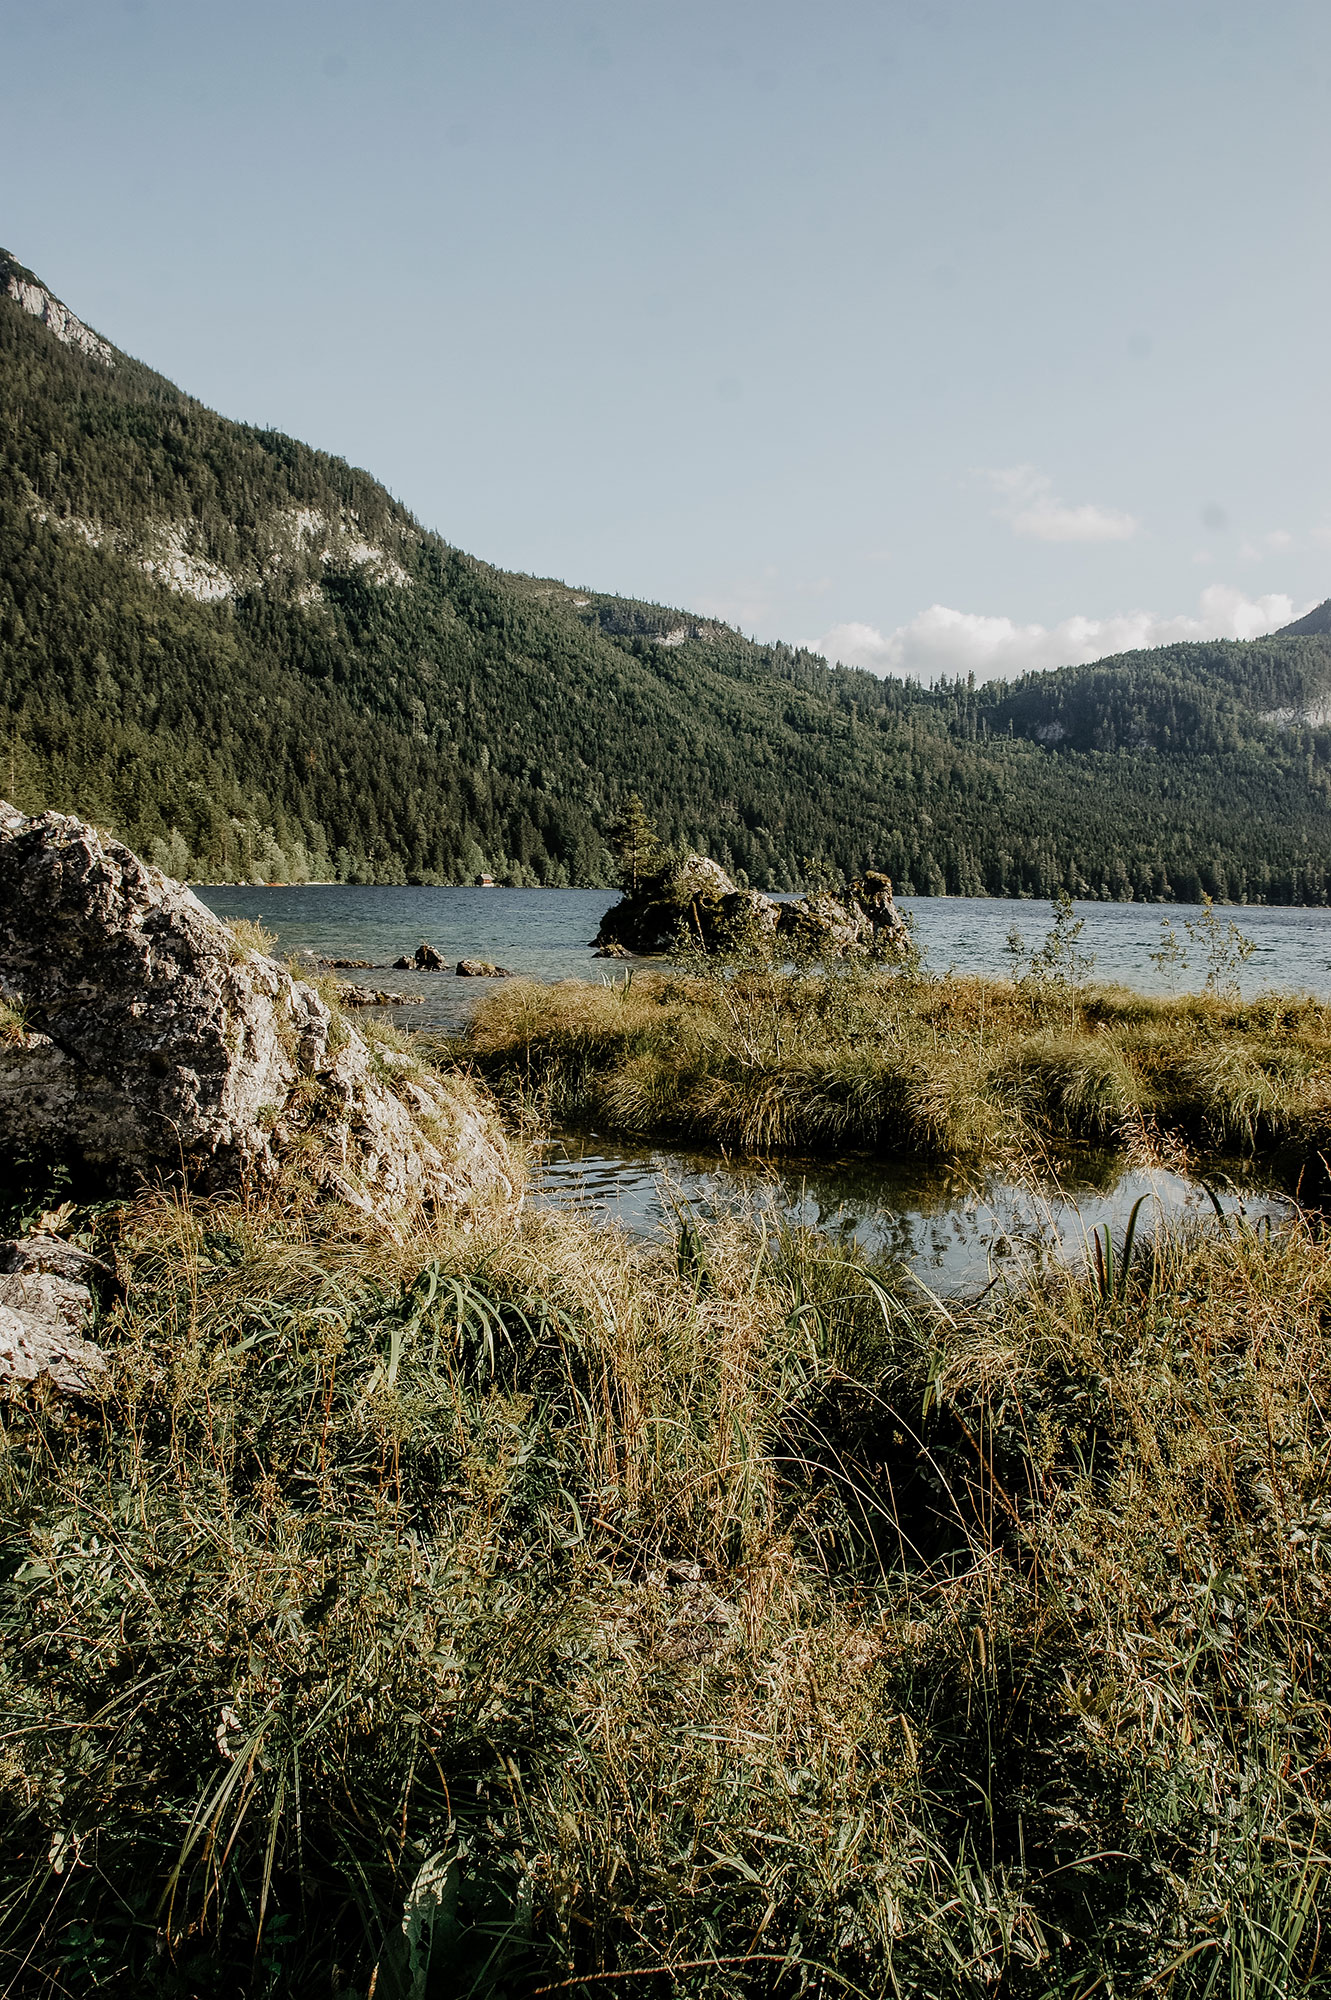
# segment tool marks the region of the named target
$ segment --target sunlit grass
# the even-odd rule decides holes
[[[155,1196],[97,1225],[123,1284],[99,1331],[113,1364],[104,1398],[85,1408],[30,1390],[0,1406],[5,1560],[0,1573],[0,1978],[21,1993],[503,1995],[651,1988],[712,1994],[1269,1994],[1318,1990],[1326,1909],[1327,1553],[1331,1545],[1331,1254],[1308,1226],[1113,1245],[1115,1259],[946,1311],[809,1234],[694,1226],[649,1257],[565,1214],[465,1238],[442,1231],[397,1244],[328,1211]]]
[[[638,975],[629,983],[545,987],[524,981],[485,999],[464,1045],[471,1059],[504,1098],[547,1122],[592,1126],[637,1138],[674,1137],[761,1151],[828,1152],[856,1148],[892,1155],[976,1160],[1013,1146],[1109,1141],[1145,1120],[1206,1147],[1299,1147],[1310,1159],[1331,1144],[1331,1008],[1298,996],[1241,1003],[1207,995],[1152,1000],[1126,990],[1032,986],[975,979],[912,980],[855,969],[837,972]]]

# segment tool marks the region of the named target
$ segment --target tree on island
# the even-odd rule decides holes
[[[616,860],[619,885],[626,894],[637,895],[641,883],[659,872],[667,856],[667,851],[639,795],[631,794],[622,811],[610,825],[607,835],[609,846]]]

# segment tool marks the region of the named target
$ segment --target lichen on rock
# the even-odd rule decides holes
[[[496,1115],[469,1078],[435,1074],[406,1053],[358,1033],[317,992],[264,952],[245,948],[190,891],[78,819],[52,812],[30,819],[0,801],[0,996],[23,1026],[0,1040],[0,1144],[64,1157],[113,1183],[169,1175],[206,1191],[270,1179],[289,1166],[368,1213],[387,1217],[412,1207],[441,1208],[462,1216],[515,1204],[519,1181]]]

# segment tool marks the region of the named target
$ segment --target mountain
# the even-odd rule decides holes
[[[1327,598],[1304,617],[1280,628],[1274,636],[1281,637],[1331,633],[1331,598]]]
[[[599,883],[611,877],[604,832],[627,795],[636,790],[668,839],[702,849],[764,889],[884,867],[905,891],[1048,895],[1063,885],[1080,894],[1321,901],[1331,898],[1331,633],[1294,629],[1266,640],[1171,647],[997,685],[923,687],[833,667],[800,648],[755,643],[714,619],[499,570],[431,534],[366,473],[281,434],[221,418],[86,325],[31,272],[0,252],[0,791],[26,810],[54,805],[93,817],[175,872],[201,879],[310,879]]]

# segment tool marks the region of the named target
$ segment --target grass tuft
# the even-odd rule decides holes
[[[760,1152],[836,1153],[848,1150],[973,1162],[1050,1143],[1113,1142],[1144,1124],[1204,1148],[1295,1149],[1305,1163],[1331,1152],[1331,1009],[1307,998],[1270,996],[1245,1004],[1212,993],[1159,1001],[1118,989],[960,979],[912,979],[858,967],[700,977],[637,974],[631,984],[543,986],[520,980],[481,1003],[465,1041],[465,1054],[509,1106],[537,1122],[618,1132],[632,1138],[689,1140]]]
[[[31,1995],[533,1995],[536,1991],[988,1995],[1296,1993],[1324,1990],[1330,1689],[1324,1664],[1331,1542],[1331,1252],[1310,1226],[1103,1246],[1098,1266],[945,1311],[808,1232],[680,1223],[677,1239],[649,1257],[565,1214],[466,1239],[443,1230],[400,1244],[311,1212],[158,1194],[96,1222],[122,1284],[98,1331],[112,1366],[98,1402],[68,1404],[36,1386],[1,1403],[0,1984]]]

